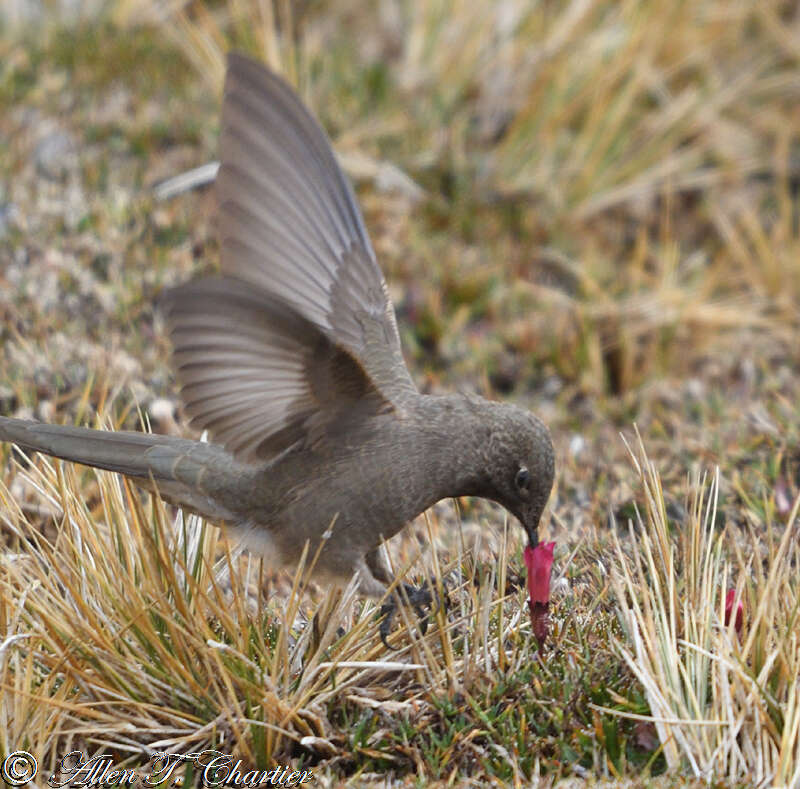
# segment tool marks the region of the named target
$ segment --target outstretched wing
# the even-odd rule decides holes
[[[403,360],[394,312],[351,188],[339,168],[325,134],[288,85],[261,65],[239,55],[230,55],[223,102],[220,167],[216,183],[223,278],[205,280],[175,289],[165,299],[178,373],[187,412],[198,427],[205,428],[241,461],[264,460],[299,442],[312,446],[380,413],[399,413],[417,392]]]
[[[394,311],[352,190],[337,163],[326,135],[289,86],[264,66],[240,55],[230,54],[222,110],[221,166],[217,179],[222,270],[225,274],[246,281],[293,307],[334,343],[346,350],[358,361],[377,391],[396,408],[417,392],[402,357]]]
[[[267,458],[298,442],[313,447],[316,442],[346,433],[353,423],[390,410],[392,406],[377,390],[359,362],[347,350],[333,343],[319,328],[282,301],[259,288],[231,278],[210,278],[188,283],[169,292],[163,302],[173,344],[173,357],[181,383],[185,407],[194,424],[209,430],[217,441],[243,462]]]

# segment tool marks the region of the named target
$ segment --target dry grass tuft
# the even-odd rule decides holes
[[[281,2],[233,0],[210,10],[204,2],[150,3],[150,18],[217,91],[222,87],[225,52],[232,47],[248,50],[288,76],[338,131],[337,145],[353,177],[431,200],[434,230],[445,211],[452,236],[491,236],[498,223],[530,249],[508,256],[501,242],[477,261],[485,273],[493,258],[505,261],[495,274],[503,283],[512,268],[529,283],[521,292],[509,281],[503,304],[534,306],[544,317],[543,326],[514,333],[507,340],[522,351],[542,353],[568,378],[582,374],[596,390],[628,391],[667,362],[673,368],[685,359],[679,348],[689,341],[696,349],[743,328],[771,332],[788,342],[797,337],[800,294],[796,185],[800,170],[796,141],[800,127],[797,32],[798,18],[781,0],[670,2],[587,0],[544,6],[523,2],[419,2],[378,12],[368,4],[346,2],[317,15]],[[460,255],[460,279],[471,276],[471,266]]]
[[[777,544],[772,535],[780,529],[770,522],[766,543],[752,531],[737,544],[728,529],[717,531],[719,469],[709,483],[695,475],[691,480],[687,522],[677,528],[669,522],[659,476],[640,442],[633,459],[644,491],[645,512],[628,525],[629,539],[625,546],[616,539],[617,562],[611,577],[625,637],[618,642],[619,652],[644,688],[654,724],[670,770],[688,767],[693,775],[704,780],[748,781],[758,786],[797,786],[800,778],[800,594],[797,571],[800,560],[800,544],[796,527],[800,496],[796,500]],[[725,597],[730,588],[743,603],[742,635],[737,634],[733,615],[726,624]]]
[[[797,538],[789,527],[778,540],[734,542],[729,529],[717,533],[719,480],[691,479],[687,520],[677,532],[669,523],[659,477],[640,443],[634,459],[645,503],[625,545],[615,536],[613,555],[598,561],[595,546],[575,550],[557,571],[552,644],[539,654],[509,559],[517,553],[504,541],[488,568],[463,546],[447,559],[436,548],[438,527],[428,519],[429,554],[413,563],[416,576],[433,574],[451,606],[438,608],[425,636],[405,608],[391,640],[396,650],[388,654],[378,636],[375,603],[357,599],[352,585],[338,595],[321,594],[313,588],[313,556],[286,588],[267,584],[259,561],[230,550],[218,531],[194,517],[173,517],[161,500],[141,497],[117,475],[89,470],[82,479],[74,466],[44,459],[19,469],[12,482],[15,494],[0,486],[0,511],[16,549],[3,556],[0,601],[4,637],[0,667],[0,754],[25,747],[48,769],[73,748],[108,754],[139,769],[158,752],[184,753],[214,748],[261,770],[289,760],[342,775],[357,767],[428,779],[469,774],[476,758],[486,779],[527,781],[545,772],[561,772],[566,754],[594,764],[595,775],[623,777],[637,762],[646,773],[658,766],[701,779],[754,780],[759,786],[795,784],[800,770],[800,651],[798,644]],[[725,595],[730,587],[745,604],[741,638],[725,619]],[[595,584],[585,585],[599,561],[605,567]],[[43,530],[38,524],[44,511],[58,526]],[[787,523],[797,522],[798,498]]]
[[[390,636],[396,652],[387,653],[378,636],[375,603],[356,600],[353,584],[336,596],[308,592],[314,559],[298,571],[286,593],[269,596],[259,561],[232,553],[218,531],[195,517],[172,516],[160,498],[142,499],[120,476],[91,470],[88,485],[74,465],[43,459],[19,470],[13,495],[0,485],[0,512],[17,550],[3,556],[0,595],[3,631],[0,718],[0,754],[25,747],[50,765],[75,747],[88,747],[141,763],[158,751],[185,752],[216,748],[261,768],[291,756],[308,760],[350,758],[343,738],[329,717],[339,704],[390,717],[401,713],[409,724],[430,714],[432,699],[455,692],[466,694],[487,682],[494,671],[514,671],[530,662],[533,649],[522,604],[493,596],[494,576],[484,585],[464,576],[450,594],[455,603],[447,614],[440,606],[424,638],[412,613],[401,611],[404,628]],[[58,525],[50,538],[34,523],[45,509]],[[453,566],[439,566],[435,551],[431,558],[437,578],[454,577]],[[23,489],[39,504],[29,507],[18,502]],[[496,568],[505,587],[506,558]]]

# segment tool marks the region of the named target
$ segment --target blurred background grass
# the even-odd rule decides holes
[[[609,521],[633,518],[638,486],[618,433],[637,422],[664,481],[663,495],[676,524],[686,517],[685,475],[701,466],[720,465],[720,523],[742,537],[788,517],[800,486],[800,16],[796,3],[773,0],[643,0],[362,2],[60,0],[3,0],[0,17],[0,412],[58,421],[91,421],[96,410],[109,413],[115,424],[135,429],[139,404],[159,430],[176,430],[180,415],[166,342],[153,310],[159,291],[215,264],[212,188],[204,187],[159,200],[152,189],[165,179],[215,159],[225,51],[248,50],[285,74],[320,118],[358,189],[366,220],[396,305],[406,355],[420,389],[471,388],[533,407],[551,425],[560,461],[548,531],[575,554],[569,582],[579,584],[606,549]],[[484,530],[497,517],[495,511],[464,502],[464,529]],[[568,747],[557,744],[541,753],[552,760],[590,753],[571,730]],[[596,577],[585,588],[587,605],[599,606],[604,582]],[[443,508],[439,520],[452,522],[452,508]]]

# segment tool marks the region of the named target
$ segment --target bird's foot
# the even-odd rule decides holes
[[[449,601],[445,590],[444,599],[441,600],[435,590],[435,584],[426,580],[418,587],[414,587],[408,584],[402,584],[402,588],[395,591],[380,610],[381,620],[379,632],[382,643],[389,649],[397,649],[389,644],[387,640],[391,627],[400,604],[406,603],[411,605],[416,613],[419,623],[419,628],[422,635],[426,633],[430,616],[435,615],[443,603],[447,607]],[[430,610],[435,600],[436,608]],[[425,613],[427,608],[430,613]]]

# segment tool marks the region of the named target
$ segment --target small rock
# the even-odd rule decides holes
[[[6,236],[10,228],[18,222],[19,212],[15,205],[9,202],[4,202],[0,199],[0,239]]]
[[[310,750],[323,757],[328,758],[332,757],[338,753],[336,747],[328,740],[324,738],[315,736],[305,736],[300,739],[300,745]]]
[[[687,395],[693,400],[698,401],[703,399],[705,395],[705,386],[702,381],[696,378],[690,378],[685,384],[685,390]]]
[[[55,406],[51,400],[41,400],[36,408],[37,418],[43,422],[52,422],[55,415]]]
[[[75,156],[75,145],[72,136],[63,129],[57,129],[44,135],[34,149],[33,156],[37,171],[44,177],[53,181],[59,181],[64,179]]]
[[[178,432],[178,426],[175,417],[177,410],[176,404],[172,401],[165,398],[155,398],[149,405],[147,410],[153,427],[160,433],[174,434]]]
[[[578,457],[583,451],[585,447],[585,439],[579,434],[575,434],[570,438],[569,448],[569,452],[572,458],[577,459]]]
[[[556,375],[552,375],[547,377],[542,388],[543,394],[546,398],[551,399],[555,398],[563,388],[564,384],[562,379]]]

